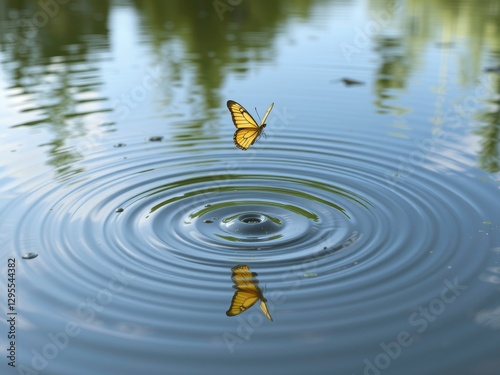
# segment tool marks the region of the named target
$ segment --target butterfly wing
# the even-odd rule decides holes
[[[261,125],[262,126],[264,126],[268,116],[270,113],[274,105],[274,103],[272,103],[267,110],[262,120]]]
[[[243,128],[235,131],[233,138],[233,140],[236,146],[237,147],[242,150],[246,150],[253,144],[260,134],[261,130],[260,128],[254,129]]]
[[[260,308],[264,314],[269,320],[273,321],[273,320],[268,310],[267,305],[265,302],[265,301],[262,300],[260,304]]]
[[[258,125],[258,124],[245,108],[235,101],[229,100],[227,106],[231,114],[234,125],[237,129],[234,134],[233,139],[235,146],[243,150],[247,150],[255,141],[262,131],[263,127]],[[266,113],[264,119],[266,119],[272,107],[272,105]]]
[[[251,272],[248,266],[244,265],[239,265],[232,268],[232,279],[235,285],[233,286],[236,290],[233,296],[230,307],[226,313],[227,316],[235,316],[245,311],[256,303],[260,298],[261,302],[261,309],[268,318],[272,320],[265,304],[265,300],[261,291],[258,285],[258,281],[255,273]]]
[[[232,299],[231,304],[226,314],[228,316],[234,316],[239,314],[245,311],[256,303],[260,298],[254,293],[249,292],[245,291],[236,291]]]
[[[233,122],[236,128],[241,129],[249,129],[247,128],[258,130],[259,126],[254,119],[244,107],[235,101],[230,100],[227,102],[227,106],[232,116]]]

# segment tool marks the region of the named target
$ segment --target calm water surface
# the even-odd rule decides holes
[[[0,160],[1,320],[2,374],[301,374],[463,374],[492,375],[500,373],[500,35],[500,3],[496,1],[141,1],[74,1],[64,4],[55,1],[43,3],[7,1],[0,4],[0,131],[2,156]],[[256,304],[238,316],[226,316],[234,293],[231,269],[246,264],[255,275],[274,321],[267,319]],[[264,135],[247,152],[236,149],[232,140],[234,129],[225,101],[238,100],[257,119],[274,102]],[[9,259],[15,259],[15,305],[8,306],[7,287]],[[15,311],[14,359],[5,358],[10,345],[8,313]]]

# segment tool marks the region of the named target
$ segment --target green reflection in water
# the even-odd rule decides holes
[[[211,204],[210,206],[194,212],[189,217],[192,219],[199,217],[206,213],[216,209],[228,207],[234,207],[248,205],[263,205],[281,208],[305,217],[314,221],[318,221],[319,219],[317,215],[309,211],[296,206],[275,202],[260,200],[245,200],[234,202],[234,201]],[[293,190],[285,189],[276,189],[270,188],[262,191],[286,194]],[[275,217],[264,215],[270,220],[277,224],[281,224],[281,220]],[[223,220],[223,222],[227,222],[239,216],[239,214],[231,216]],[[251,187],[243,187],[245,191],[259,191]],[[228,187],[227,191],[241,190],[233,187]]]
[[[491,173],[495,173],[500,171],[500,100],[497,100],[489,105],[494,104],[494,110],[487,111],[487,110],[480,112],[477,117],[485,124],[474,131],[474,134],[481,136],[481,148],[479,152],[479,166],[484,170]],[[500,78],[496,79],[499,95],[500,93]]]
[[[354,193],[342,188],[325,184],[320,182],[299,178],[280,176],[230,174],[219,176],[203,176],[180,180],[167,184],[162,185],[146,192],[146,196],[150,196],[163,192],[182,187],[189,187],[201,183],[209,183],[214,186],[203,187],[199,190],[189,191],[166,200],[152,207],[150,214],[164,206],[183,199],[193,198],[193,204],[201,204],[204,202],[198,196],[210,194],[216,195],[222,193],[240,191],[250,192],[275,193],[285,196],[295,196],[307,200],[317,202],[330,207],[340,212],[349,218],[344,208],[337,204],[304,192],[299,190],[271,186],[267,187],[261,186],[249,186],[227,185],[231,181],[246,181],[250,180],[263,181],[282,181],[312,188],[328,192],[341,197],[346,198],[368,209],[372,204],[365,199]],[[289,208],[295,210],[299,213],[314,220],[318,220],[314,214],[296,207]],[[223,204],[234,205],[234,201]],[[221,181],[225,185],[220,185]],[[207,204],[210,203],[206,198]]]
[[[0,47],[7,88],[22,97],[23,107],[19,112],[32,115],[16,118],[12,126],[42,127],[51,131],[51,139],[42,139],[39,145],[47,147],[48,162],[59,173],[64,175],[82,172],[81,167],[72,167],[84,157],[70,142],[88,137],[92,129],[85,126],[86,118],[92,115],[109,112],[109,122],[116,128],[121,122],[113,98],[101,90],[103,85],[112,86],[114,82],[103,74],[102,55],[112,50],[110,31],[117,29],[110,17],[114,7],[108,0],[73,1],[58,5],[56,13],[47,15],[38,2],[8,1],[1,4],[0,21]],[[166,80],[161,86],[163,108],[170,108],[176,94],[174,88],[185,88],[193,114],[189,121],[175,123],[179,130],[173,137],[180,140],[192,139],[194,143],[184,143],[188,148],[213,137],[222,106],[221,92],[229,76],[249,74],[256,63],[273,60],[277,55],[276,40],[284,26],[290,24],[294,18],[310,23],[314,7],[345,7],[348,2],[313,0],[261,0],[243,1],[219,18],[212,1],[182,0],[136,0],[128,6],[139,15],[142,48],[150,48],[156,66],[161,66]],[[378,56],[373,83],[373,101],[380,113],[405,114],[416,109],[415,104],[398,102],[400,96],[411,87],[410,82],[415,72],[426,63],[426,46],[435,43],[445,50],[456,48],[458,40],[462,45],[451,57],[458,60],[458,82],[465,87],[476,82],[484,67],[482,56],[492,50],[488,65],[500,66],[500,14],[497,0],[482,0],[479,7],[477,0],[411,0],[405,1],[371,0],[365,5],[372,19],[381,30],[393,28],[391,35],[366,31],[366,46],[355,45],[355,29],[348,41],[357,49],[368,47]],[[497,125],[477,130],[476,134],[484,138],[479,161],[481,168],[491,172],[499,171]],[[492,113],[487,124],[498,124],[498,119]],[[186,86],[183,82],[192,73],[193,82]],[[444,55],[440,63],[444,66],[450,57]],[[93,104],[92,110],[86,110],[85,104]],[[48,17],[40,25],[41,14]],[[132,44],[131,54],[138,52]],[[32,17],[39,13],[38,21]],[[309,90],[306,95],[315,95]]]

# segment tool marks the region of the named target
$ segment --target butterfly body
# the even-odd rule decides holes
[[[263,118],[260,125],[255,120],[243,106],[232,100],[228,100],[227,106],[231,114],[234,125],[237,129],[234,134],[233,139],[235,146],[243,150],[247,150],[256,140],[259,137],[266,126],[265,122],[270,112],[273,107],[274,103],[270,105]]]
[[[234,283],[233,288],[236,289],[232,299],[231,304],[226,314],[228,316],[235,316],[245,311],[255,304],[256,302],[260,300],[260,307],[265,316],[272,321],[272,318],[269,312],[266,304],[267,300],[265,299],[262,291],[258,284],[257,274],[251,272],[248,266],[244,265],[239,265],[232,268],[232,279]]]

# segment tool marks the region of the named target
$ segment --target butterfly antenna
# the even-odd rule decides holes
[[[258,112],[257,107],[255,107],[255,110],[259,118],[259,124],[261,122],[261,118]]]

